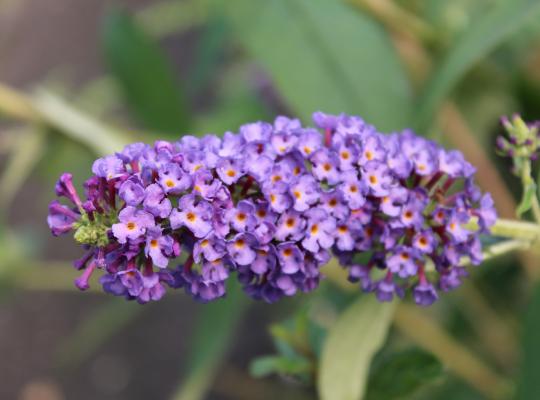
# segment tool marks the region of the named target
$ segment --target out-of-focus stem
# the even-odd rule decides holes
[[[431,42],[437,39],[437,31],[420,18],[404,9],[392,0],[350,0],[351,4],[366,10],[384,23],[388,28],[399,32],[406,35],[412,35]]]
[[[38,122],[42,120],[39,114],[28,99],[21,93],[1,83],[0,84],[0,112],[10,117],[28,122]]]
[[[466,348],[453,338],[423,311],[414,306],[402,303],[398,307],[394,317],[395,325],[403,334],[420,347],[431,352],[439,358],[442,363],[480,392],[488,399],[504,399],[509,398],[513,390],[512,385],[504,378],[491,369],[482,361]]]

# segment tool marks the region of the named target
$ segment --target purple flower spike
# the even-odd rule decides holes
[[[321,269],[334,255],[347,271],[350,282],[358,282],[362,291],[374,293],[380,301],[388,301],[409,291],[419,305],[430,305],[439,295],[424,273],[424,266],[431,265],[438,290],[446,291],[458,287],[466,273],[460,262],[465,256],[475,265],[482,261],[482,234],[487,234],[497,217],[491,196],[481,192],[474,182],[474,169],[459,152],[446,150],[408,130],[385,135],[358,116],[313,114],[315,127],[303,127],[298,119],[278,116],[273,124],[258,122],[241,125],[238,133],[227,132],[222,136],[183,136],[174,142],[160,140],[151,145],[136,143],[126,146],[121,152],[96,160],[92,168],[93,174],[84,184],[86,198],[79,199],[70,174],[62,174],[56,186],[57,195],[68,199],[73,205],[51,202],[47,221],[54,236],[74,230],[74,238],[85,247],[85,255],[73,264],[83,273],[75,285],[86,290],[90,275],[95,271],[103,271],[100,281],[105,292],[143,303],[161,299],[167,288],[181,288],[198,301],[207,302],[226,296],[225,280],[235,276],[250,297],[272,303],[284,297],[316,289],[322,277]],[[517,134],[498,140],[499,151],[515,155],[519,144],[537,154],[540,138],[535,130],[534,135],[521,143]],[[187,251],[185,264],[175,269],[175,258]],[[478,222],[480,230],[469,230],[470,222]],[[507,129],[513,128],[512,122],[506,121]]]

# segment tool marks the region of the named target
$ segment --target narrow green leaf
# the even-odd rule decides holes
[[[422,387],[432,382],[442,374],[443,369],[441,363],[433,355],[418,348],[412,348],[401,352],[388,355],[372,366],[367,392],[365,398],[368,400],[383,400],[400,398],[404,398],[410,395]]]
[[[312,369],[311,363],[306,359],[302,357],[294,357],[294,358],[282,356],[266,356],[255,359],[250,365],[250,374],[257,378],[265,377],[274,373],[285,375],[296,375],[309,373]]]
[[[323,349],[319,370],[318,381],[318,392],[322,400],[356,400],[361,399],[366,389],[369,369],[373,356],[384,343],[392,318],[394,307],[394,303],[381,303],[373,296],[362,296],[350,306],[339,318],[329,333]]]
[[[314,111],[320,110],[333,113],[345,112],[362,115],[368,122],[377,124],[380,128],[386,130],[402,128],[409,124],[411,93],[405,73],[385,32],[378,24],[339,1],[329,0],[242,0],[234,2],[225,2],[231,23],[237,33],[237,38],[268,73],[282,96],[295,114],[308,121]],[[278,31],[283,40],[276,43]]]
[[[225,356],[235,330],[247,307],[248,303],[245,295],[237,282],[231,282],[228,288],[227,298],[201,306],[197,324],[194,332],[191,347],[191,352],[186,364],[189,369],[177,393],[173,396],[173,400],[196,400],[203,399],[211,384],[218,368]]]
[[[103,30],[103,44],[106,60],[111,72],[116,79],[132,112],[148,128],[165,133],[176,134],[187,130],[190,122],[189,113],[184,95],[177,81],[173,70],[160,47],[151,39],[129,15],[120,11],[113,11],[106,18]]]
[[[436,70],[423,93],[416,115],[417,126],[420,131],[426,130],[430,125],[436,111],[443,100],[459,81],[462,77],[472,66],[505,40],[525,23],[540,13],[540,3],[536,0],[498,0],[491,9],[482,14],[475,20],[471,21],[470,26],[455,42],[440,65]]]
[[[517,208],[516,211],[517,216],[519,217],[526,212],[531,208],[533,199],[536,195],[536,191],[537,187],[534,182],[530,182],[524,189],[522,199]]]
[[[538,379],[538,373],[540,370],[540,342],[538,339],[538,332],[540,332],[540,285],[537,285],[535,289],[525,317],[523,333],[522,355],[523,359],[521,369],[521,374],[518,385],[517,400],[537,400],[540,393],[540,379]]]

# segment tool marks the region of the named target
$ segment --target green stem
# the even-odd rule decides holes
[[[527,188],[530,184],[534,182],[532,175],[532,169],[531,162],[528,158],[523,164],[522,175],[521,179],[522,179],[523,188]],[[535,221],[540,225],[540,205],[538,197],[535,192],[531,201],[531,208]]]
[[[491,234],[495,236],[525,240],[523,241],[535,242],[540,240],[540,224],[517,220],[498,219],[494,226],[491,227]],[[464,226],[471,230],[478,230],[479,228],[477,220],[473,220]]]

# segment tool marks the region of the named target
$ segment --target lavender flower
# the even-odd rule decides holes
[[[137,143],[127,146],[121,152],[96,160],[92,168],[93,174],[84,184],[86,199],[79,198],[70,174],[63,174],[56,185],[56,194],[68,201],[69,205],[54,201],[50,204],[47,222],[53,234],[59,235],[74,231],[74,238],[85,247],[87,253],[73,264],[82,272],[75,285],[83,290],[88,288],[90,276],[97,271],[102,274],[99,280],[105,292],[143,303],[161,299],[168,288],[180,288],[200,302],[209,302],[225,296],[227,279],[238,278],[248,296],[270,302],[316,289],[321,278],[321,267],[334,255],[348,271],[349,281],[358,283],[362,290],[374,293],[380,301],[389,301],[409,290],[417,304],[429,305],[438,299],[437,290],[447,291],[458,287],[466,273],[459,263],[466,256],[475,264],[481,261],[480,233],[487,233],[497,218],[490,194],[482,195],[473,182],[474,169],[458,151],[447,151],[409,131],[384,135],[358,117],[314,113],[316,128],[303,128],[298,120],[279,116],[272,124],[259,122],[243,125],[237,134],[228,131],[222,139],[212,135],[201,138],[186,136],[176,142],[157,141],[153,146]],[[467,227],[475,219],[481,231],[472,231]],[[383,278],[374,279],[375,271],[383,270]],[[366,261],[361,265],[355,262],[360,256]]]

